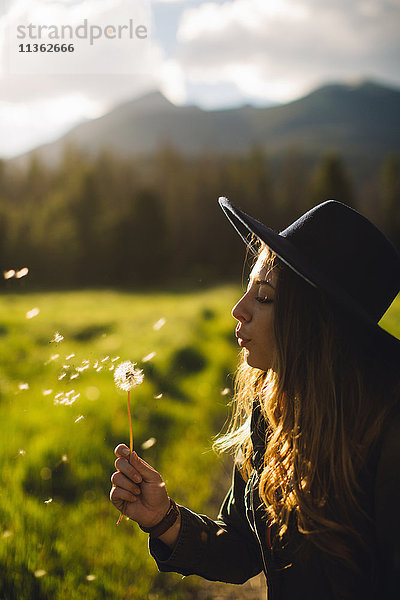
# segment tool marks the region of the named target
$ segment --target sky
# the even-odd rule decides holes
[[[326,83],[337,82],[356,83],[366,78],[400,88],[400,0],[171,0],[10,0],[3,0],[0,9],[0,158],[12,157],[59,137],[79,122],[101,116],[117,105],[157,89],[177,105],[196,104],[205,109],[218,109],[248,103],[263,105],[289,102]],[[19,44],[73,43],[75,52],[18,52]],[[62,25],[71,28],[61,34]]]

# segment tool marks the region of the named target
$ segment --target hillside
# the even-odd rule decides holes
[[[400,91],[382,86],[372,82],[364,82],[356,86],[334,84],[324,86],[297,100],[284,105],[265,108],[246,106],[228,110],[206,111],[194,106],[175,106],[157,91],[122,104],[100,118],[80,124],[55,142],[41,146],[34,151],[48,163],[53,163],[59,159],[65,144],[75,144],[92,155],[105,147],[125,156],[145,156],[151,154],[161,145],[170,144],[187,155],[194,155],[211,150],[217,152],[242,153],[252,144],[257,143],[266,149],[271,156],[277,156],[288,147],[296,147],[313,158],[328,150],[336,150],[348,161],[364,162],[379,161],[390,152],[400,150]],[[14,160],[18,162],[25,162],[30,152]]]

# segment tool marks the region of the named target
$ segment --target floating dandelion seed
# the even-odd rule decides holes
[[[107,362],[105,361],[109,360],[109,356],[104,357],[101,361],[102,362]]]
[[[103,366],[101,365],[99,366],[95,369],[97,371],[95,372],[100,372],[103,368]]]
[[[45,504],[49,504],[53,502],[53,498],[50,498],[44,501]]]
[[[75,379],[79,377],[79,373],[76,373],[70,376],[70,380],[71,380]]]
[[[68,458],[66,454],[64,454],[63,456],[62,454],[61,461],[64,462],[68,462]]]
[[[144,450],[150,449],[152,447],[156,444],[156,438],[152,437],[150,438],[141,444],[141,448]]]
[[[88,574],[86,577],[86,580],[89,581],[95,581],[96,579],[96,575],[92,574]]]
[[[66,375],[65,371],[64,373],[61,374],[58,378],[59,381],[61,381]]]
[[[127,392],[127,403],[130,434],[130,451],[133,453],[134,447],[131,412],[130,405],[130,392],[132,388],[142,383],[144,378],[143,371],[135,368],[136,364],[126,360],[118,365],[114,372],[114,381],[117,388]],[[116,525],[119,525],[123,517],[123,511],[122,509]]]
[[[161,329],[165,324],[166,323],[166,319],[163,317],[161,318],[153,324],[153,330],[157,331]]]
[[[34,576],[37,578],[40,578],[46,575],[48,573],[43,569],[39,569],[34,572]]]
[[[19,449],[18,451],[18,455],[23,456],[27,455],[26,454],[26,451],[23,449]]]
[[[4,279],[8,280],[15,276],[15,270],[11,269],[10,270],[4,271],[3,274]]]
[[[27,319],[31,319],[39,315],[40,311],[41,310],[37,307],[34,308],[26,312],[26,315],[25,315]]]
[[[85,416],[81,415],[74,421],[76,423],[84,419],[84,417]]]
[[[26,266],[15,273],[15,278],[19,279],[25,277],[29,272],[29,270]]]
[[[113,362],[115,362],[120,359],[120,356],[117,356],[113,358],[110,360]]]
[[[221,389],[221,395],[224,396],[228,395],[230,391],[230,389],[226,387],[226,389],[225,387],[222,391]]]
[[[20,391],[29,390],[29,384],[27,383],[20,383],[18,386],[18,387]]]
[[[75,390],[70,390],[69,392],[63,393],[64,392],[57,394],[54,398],[54,405],[59,405],[70,406],[80,397],[80,393],[75,394]]]
[[[59,332],[56,332],[53,337],[50,341],[50,343],[57,343],[61,342],[64,338]]]
[[[54,391],[51,389],[46,389],[48,390],[43,390],[42,394],[45,396],[51,395],[50,394]]]
[[[73,353],[72,353],[66,357],[65,360],[67,361],[73,358],[74,356],[75,358],[75,354]]]
[[[2,533],[2,537],[5,539],[10,537],[14,534],[11,531],[7,530],[6,530]]]
[[[161,399],[163,396],[163,394],[161,393],[159,394],[154,396],[155,399]]]
[[[142,362],[147,362],[151,360],[156,356],[156,352],[150,352],[150,353],[146,355],[142,358]]]
[[[112,364],[109,368],[110,371],[113,371],[115,368],[114,364],[113,366]]]

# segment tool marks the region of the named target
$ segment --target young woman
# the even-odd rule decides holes
[[[312,209],[281,233],[276,233],[221,198],[222,209],[252,250],[257,242],[256,257],[247,290],[231,312],[237,321],[236,336],[243,351],[236,381],[235,409],[229,431],[216,442],[218,448],[235,452],[235,465],[232,484],[216,521],[177,505],[169,498],[160,474],[122,444],[116,447],[116,472],[112,476],[111,501],[150,535],[150,551],[160,570],[199,575],[208,579],[240,584],[263,570],[267,580],[268,600],[400,598],[400,341],[379,327],[378,322],[400,290],[400,258],[385,236],[359,213],[338,202],[329,201]]]

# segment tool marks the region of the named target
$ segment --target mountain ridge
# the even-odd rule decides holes
[[[120,104],[101,117],[78,124],[56,141],[42,145],[9,161],[21,164],[25,162],[34,154],[50,165],[60,161],[65,144],[75,145],[92,156],[105,148],[127,157],[149,156],[163,145],[169,145],[189,156],[195,156],[206,152],[244,154],[252,144],[262,146],[271,156],[279,156],[289,148],[297,148],[312,157],[328,151],[337,151],[346,159],[352,161],[379,161],[388,153],[400,150],[400,90],[367,80],[355,85],[336,83],[326,84],[295,100],[284,104],[262,108],[246,105],[235,108],[205,110],[194,105],[176,106],[156,89],[140,97]]]

